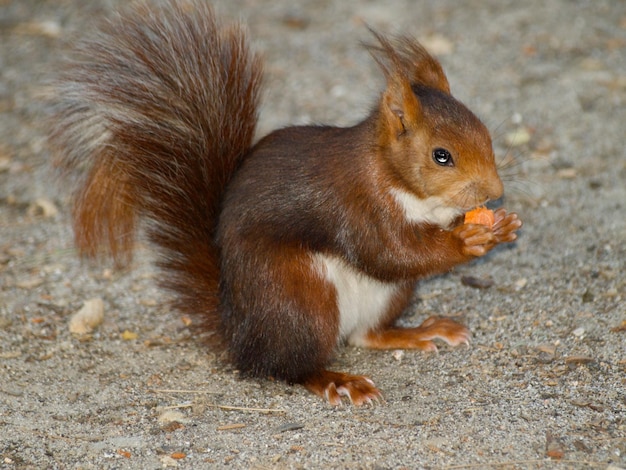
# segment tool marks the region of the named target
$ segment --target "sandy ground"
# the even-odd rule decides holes
[[[53,72],[70,35],[88,31],[93,19],[109,13],[120,1],[0,0],[0,468],[323,468],[534,469],[626,468],[626,2],[621,0],[345,1],[215,1],[222,15],[247,21],[256,47],[266,56],[267,86],[259,132],[291,123],[319,122],[346,125],[362,119],[382,87],[382,78],[359,42],[369,39],[363,21],[385,31],[413,33],[441,58],[455,95],[479,114],[493,131],[496,151],[507,164],[505,207],[519,212],[526,225],[518,242],[449,274],[423,282],[403,322],[415,325],[431,314],[456,315],[474,331],[470,348],[441,347],[439,355],[340,349],[333,368],[370,375],[384,393],[385,403],[369,408],[331,407],[302,389],[270,381],[243,380],[196,339],[186,320],[168,308],[166,296],[156,288],[148,251],[143,248],[129,272],[79,262],[72,247],[66,193],[52,185],[41,116],[46,74]],[[102,298],[106,319],[89,338],[76,338],[69,332],[68,321],[87,299]],[[462,276],[492,279],[492,287],[480,290],[462,283]]]

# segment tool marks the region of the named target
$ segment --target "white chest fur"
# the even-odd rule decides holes
[[[426,199],[421,199],[410,193],[401,189],[393,188],[391,193],[395,200],[403,208],[407,221],[414,223],[429,223],[437,225],[443,228],[447,228],[457,216],[463,212],[462,209],[451,207],[445,204],[441,198],[437,197],[430,197]]]
[[[370,277],[356,270],[338,258],[319,254],[317,256],[323,276],[335,287],[340,315],[340,339],[347,340],[351,345],[362,346],[365,333],[379,324],[381,320],[388,311],[389,304],[398,290],[398,285],[391,283],[384,283]]]

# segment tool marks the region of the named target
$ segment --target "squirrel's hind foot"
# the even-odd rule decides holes
[[[454,320],[445,317],[431,316],[422,323],[419,327],[407,328],[392,328],[371,331],[359,342],[362,346],[373,349],[416,349],[429,352],[436,352],[437,348],[433,340],[438,339],[452,346],[457,346],[463,344],[469,344],[471,334],[469,329]]]
[[[303,385],[310,391],[324,398],[333,406],[338,406],[342,404],[342,398],[345,397],[355,406],[377,403],[383,400],[382,394],[374,384],[372,380],[367,377],[323,370],[304,381]]]

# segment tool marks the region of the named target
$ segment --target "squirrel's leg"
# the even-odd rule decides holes
[[[225,333],[234,362],[239,370],[254,376],[269,376],[293,383],[301,383],[307,378],[323,369],[330,360],[337,346],[339,321],[335,296],[319,272],[311,255],[303,248],[279,246],[261,241],[255,243],[238,243],[239,250],[230,252],[227,263],[222,266],[222,317]]]
[[[308,252],[298,247],[272,246],[271,251],[266,244],[256,257],[251,246],[245,256],[237,254],[228,259],[242,259],[258,261],[252,268],[241,261],[226,266],[223,279],[224,298],[223,311],[227,336],[230,340],[230,348],[236,365],[240,370],[259,376],[270,376],[282,379],[288,382],[301,384],[333,405],[340,405],[345,398],[357,406],[380,400],[381,394],[370,379],[363,376],[329,371],[325,369],[333,354],[339,341],[339,313],[335,288],[324,277],[316,259]],[[240,249],[247,246],[239,243]]]
[[[388,313],[377,327],[371,329],[363,335],[348,339],[351,344],[372,349],[417,349],[425,351],[438,351],[433,340],[439,339],[453,346],[469,343],[470,331],[463,325],[449,318],[432,316],[427,319],[418,327],[403,328],[394,326],[395,321],[403,312],[413,295],[414,285],[405,286],[404,292],[399,292],[398,297],[400,301],[390,304]]]
[[[417,349],[427,351],[438,351],[433,339],[439,339],[453,346],[464,344],[469,344],[470,332],[466,327],[449,318],[431,316],[418,327],[406,328],[397,328],[391,327],[383,329],[370,330],[361,341],[362,346],[374,349]]]
[[[242,371],[258,376],[269,376],[282,379],[288,382],[301,384],[333,405],[339,405],[344,397],[357,406],[381,399],[381,394],[369,378],[324,370],[335,350],[339,340],[339,314],[334,287],[324,278],[314,257],[301,248],[271,245],[271,251],[266,244],[257,256],[253,251],[253,247],[239,243],[238,247],[250,249],[244,256],[237,254],[228,259],[241,259],[258,261],[253,267],[243,262],[236,262],[223,269],[223,288],[225,292],[223,310],[226,332],[235,364]],[[243,286],[237,289],[233,286]]]

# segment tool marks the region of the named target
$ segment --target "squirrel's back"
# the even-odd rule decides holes
[[[258,57],[250,51],[244,31],[238,26],[225,26],[219,23],[207,1],[187,1],[183,2],[165,2],[157,6],[139,2],[123,14],[104,24],[95,35],[80,44],[66,66],[58,84],[58,98],[54,106],[51,140],[55,155],[55,165],[65,173],[76,173],[79,181],[72,200],[76,242],[82,254],[91,255],[110,253],[119,263],[127,262],[131,256],[138,216],[147,219],[147,235],[160,251],[159,263],[166,271],[161,284],[175,292],[176,306],[186,312],[215,312],[220,264],[214,238],[220,203],[226,186],[251,146],[256,126],[262,66]]]

